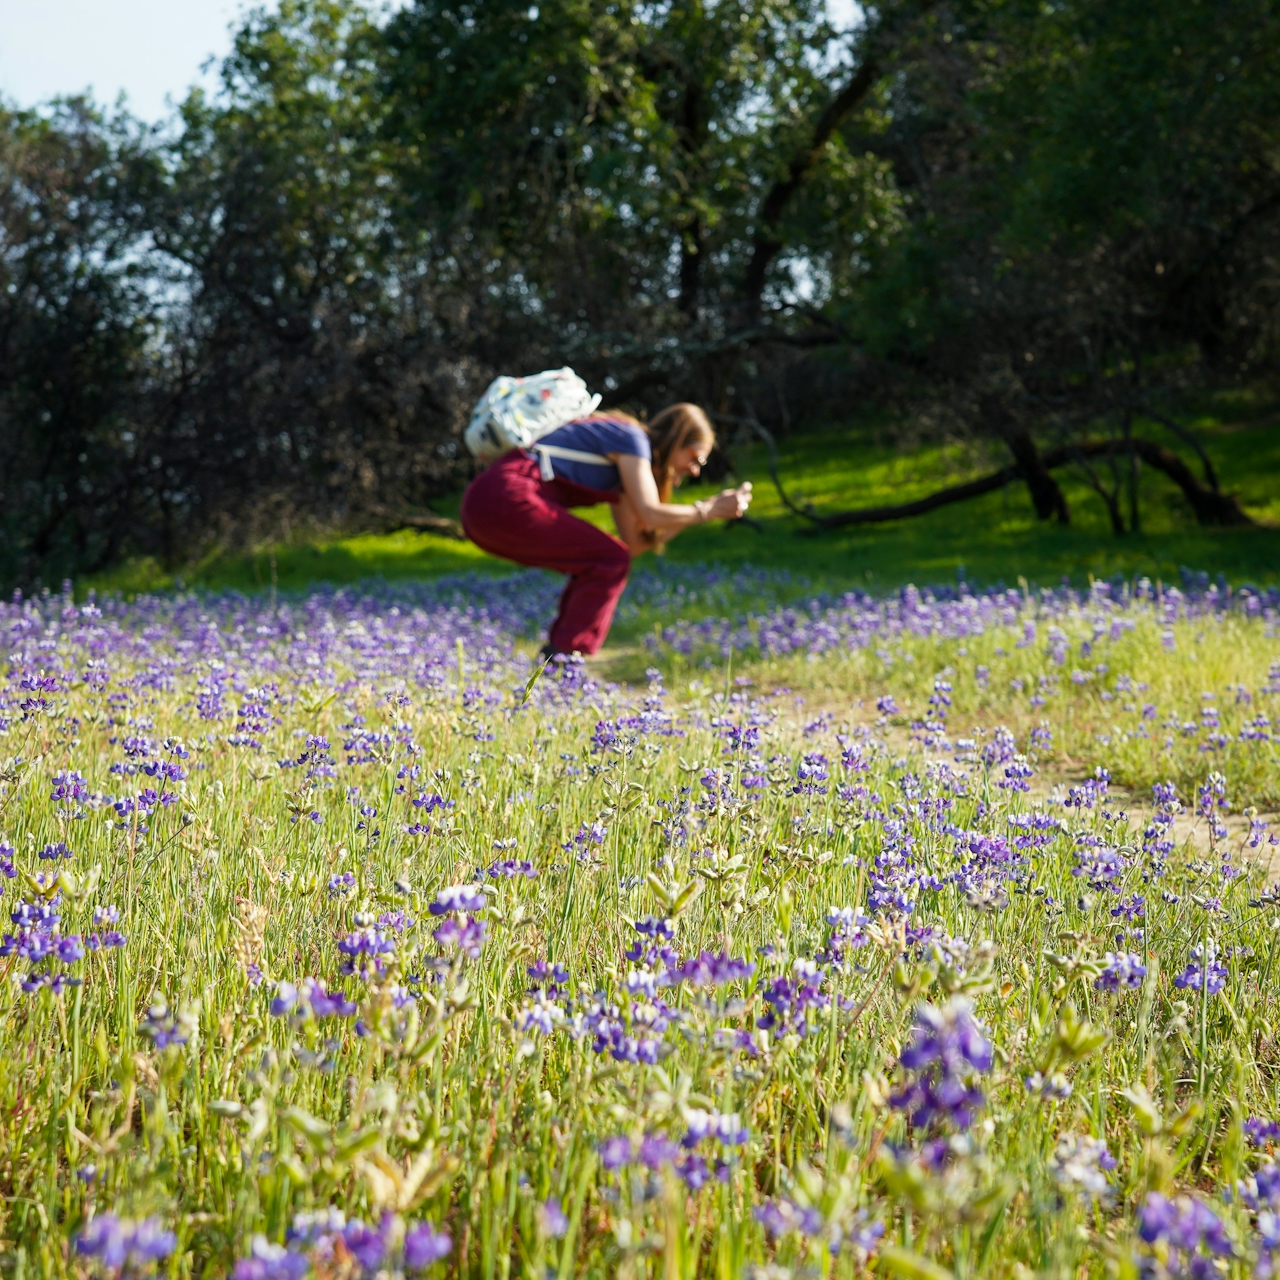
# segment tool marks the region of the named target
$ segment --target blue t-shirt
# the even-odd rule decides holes
[[[648,461],[652,456],[649,436],[643,429],[630,422],[605,418],[596,418],[571,422],[539,438],[538,443],[600,455],[617,454],[637,456]],[[618,468],[612,464],[597,464],[551,456],[550,461],[555,477],[589,488],[605,491],[617,491],[622,488]]]

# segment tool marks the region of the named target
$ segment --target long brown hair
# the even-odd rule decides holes
[[[648,425],[647,429],[651,439],[652,455],[652,470],[661,501],[669,503],[679,478],[674,472],[672,461],[677,452],[691,445],[700,445],[708,452],[715,444],[714,430],[705,412],[695,404],[686,402],[672,405],[660,412]]]
[[[678,451],[692,444],[701,444],[708,452],[715,444],[715,432],[705,412],[696,404],[685,402],[667,407],[646,424],[630,413],[622,410],[596,410],[589,417],[627,422],[640,427],[650,436],[652,457],[651,466],[660,499],[664,504],[670,502],[678,480],[672,465],[672,459]]]

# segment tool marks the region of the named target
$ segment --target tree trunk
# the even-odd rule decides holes
[[[1123,431],[1129,462],[1128,480],[1130,515],[1130,528],[1135,533],[1141,533],[1140,494],[1139,490],[1140,466],[1137,451],[1132,448],[1133,411],[1126,411],[1124,416]]]
[[[1070,524],[1070,511],[1064,494],[1054,478],[1026,426],[1017,419],[1003,402],[993,396],[982,398],[980,409],[983,416],[991,424],[1010,450],[1019,474],[1027,485],[1038,520],[1056,519],[1059,524]]]

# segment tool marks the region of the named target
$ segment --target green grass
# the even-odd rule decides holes
[[[1195,1194],[1231,1237],[1227,1280],[1253,1275],[1257,1215],[1228,1190],[1271,1159],[1246,1145],[1247,1117],[1279,1118],[1275,911],[1241,806],[1276,798],[1277,742],[1235,739],[1248,718],[1280,712],[1266,673],[1280,654],[1274,623],[1234,615],[1173,623],[1170,650],[1151,611],[1088,606],[1039,619],[1040,643],[1020,646],[1036,606],[964,640],[885,631],[877,647],[705,668],[666,655],[670,690],[627,691],[545,675],[518,698],[529,664],[459,623],[354,602],[311,614],[262,592],[223,611],[190,599],[82,615],[55,600],[2,607],[11,667],[60,671],[59,687],[28,706],[0,703],[0,821],[6,913],[44,902],[60,913],[62,937],[94,933],[94,909],[114,904],[126,943],[64,961],[0,956],[0,1276],[76,1280],[105,1272],[72,1244],[93,1215],[152,1220],[175,1238],[157,1273],[173,1280],[211,1280],[284,1239],[297,1214],[336,1211],[385,1228],[390,1277],[405,1227],[424,1219],[449,1232],[452,1246],[426,1280],[684,1280],[798,1276],[866,1280],[857,1232],[882,1226],[874,1275],[933,1280],[1103,1280],[1160,1260],[1136,1229],[1148,1194]],[[991,1058],[956,1071],[978,1094],[973,1117],[908,1125],[901,1093],[923,1070],[902,1060],[924,1004],[953,1019],[978,1018]],[[662,917],[681,956],[727,953],[755,970],[716,986],[659,986],[675,1017],[661,1027],[641,974],[672,962],[624,957],[644,916]],[[1174,776],[1189,807],[1198,781],[1220,767],[1232,808],[1227,836],[1149,810],[1150,782]],[[737,1116],[743,1140],[693,1144],[725,1170],[698,1187],[677,1176],[678,1143],[706,1111]],[[438,894],[485,880],[485,941],[466,955],[436,929],[464,921]],[[601,1006],[661,1060],[617,1058],[567,1028]],[[334,1240],[297,1247],[317,1280],[377,1280]],[[1104,1142],[1116,1163],[1092,1191],[1055,1154],[1063,1142]],[[270,1002],[314,975],[351,997],[347,1017]],[[1223,947],[1223,990],[1199,993],[1175,982],[1207,939]],[[770,1026],[768,995],[802,974],[826,1000]],[[645,1164],[608,1170],[600,1144],[651,1135],[672,1144]],[[945,735],[974,743],[926,749],[909,722],[936,713],[938,680],[950,688]],[[1061,803],[1098,762],[1135,790]],[[1117,950],[1146,966],[1132,986],[1109,992],[1095,981]],[[528,966],[544,958],[570,971],[560,992],[534,997]],[[337,940],[353,935],[388,944],[345,976]],[[120,817],[101,793],[130,798],[155,785],[172,801]],[[833,954],[830,913],[843,907],[869,915]],[[1201,753],[1206,690],[1231,744]],[[869,895],[881,876],[914,901],[910,919]],[[1019,759],[981,762],[1002,724],[1016,733]],[[528,859],[534,876],[484,877],[497,858]],[[59,773],[82,773],[85,797],[56,801]],[[23,988],[30,973],[77,978],[83,985]],[[1052,624],[1072,656],[1059,666],[1043,644]],[[1007,787],[1010,762],[1032,769],[1028,792]],[[1113,850],[1119,860],[1080,877],[1081,860]],[[879,694],[894,694],[902,712],[878,714]],[[906,941],[907,925],[932,929],[932,942]],[[69,859],[39,855],[64,840]]]
[[[1193,1195],[1222,1220],[1234,1250],[1217,1271],[1246,1280],[1263,1246],[1257,1213],[1227,1191],[1272,1158],[1246,1144],[1246,1118],[1280,1119],[1277,940],[1263,819],[1280,803],[1280,643],[1274,619],[1206,615],[1169,624],[1150,607],[1090,602],[1045,615],[1031,598],[964,639],[882,626],[871,644],[773,656],[641,649],[640,633],[703,613],[738,617],[816,585],[1039,579],[1120,573],[1174,578],[1181,563],[1260,582],[1277,580],[1277,530],[1198,531],[1159,477],[1145,477],[1147,534],[1113,540],[1094,498],[1073,483],[1074,527],[1037,526],[1020,489],[897,526],[809,538],[780,510],[755,449],[733,457],[758,482],[763,530],[694,529],[625,604],[613,653],[575,682],[551,672],[529,684],[528,639],[513,645],[452,616],[358,600],[305,603],[295,593],[310,584],[507,569],[467,544],[407,533],[278,546],[188,567],[187,583],[246,590],[248,600],[156,599],[77,612],[55,599],[0,606],[11,688],[0,696],[0,885],[6,914],[45,904],[60,913],[61,941],[96,933],[95,908],[117,906],[124,944],[46,960],[4,942],[0,972],[0,1278],[117,1276],[73,1245],[92,1218],[151,1219],[175,1241],[154,1271],[172,1280],[223,1277],[253,1250],[269,1258],[299,1214],[334,1211],[384,1226],[387,1271],[363,1270],[342,1240],[293,1247],[316,1280],[398,1280],[401,1233],[420,1220],[449,1231],[452,1246],[426,1280],[866,1278],[858,1231],[883,1227],[872,1274],[931,1280],[1101,1280],[1173,1264],[1137,1232],[1147,1195]],[[986,465],[958,448],[884,449],[871,424],[784,441],[787,483],[822,508],[903,500]],[[959,1073],[982,1095],[968,1130],[955,1119],[908,1125],[901,1093],[923,1070],[902,1060],[924,1004],[953,1019],[978,1018],[991,1062]],[[1201,419],[1225,479],[1260,517],[1279,520],[1280,431],[1244,404]],[[681,956],[720,952],[755,966],[750,976],[707,988],[679,982],[646,995],[634,921],[661,917]],[[600,1144],[657,1134],[674,1144],[705,1111],[739,1117],[740,1144],[695,1143],[724,1176],[683,1182],[670,1153],[611,1172]],[[1189,812],[1205,779],[1230,800],[1217,829],[1191,812],[1152,814],[1152,783],[1173,781]],[[631,1061],[566,1028],[612,1006],[619,1034],[648,1044],[658,1062]],[[270,1003],[313,975],[351,996],[348,1017]],[[1101,1196],[1080,1185],[1058,1152],[1096,1141],[1116,1158]],[[806,974],[827,1002],[770,1026],[774,986]],[[1198,991],[1177,979],[1206,942],[1222,947],[1223,990]],[[174,582],[154,565],[133,564],[88,585],[142,593]],[[709,561],[787,571],[744,586],[683,568]],[[570,970],[562,992],[535,997],[528,966],[544,958]],[[483,916],[488,935],[472,956],[435,931]],[[1096,981],[1115,951],[1147,970],[1117,992]],[[487,884],[484,909],[445,911],[442,889],[478,883]],[[829,916],[841,907],[868,915],[836,958]],[[342,970],[352,934],[378,944],[382,966]],[[497,858],[527,859],[532,876],[485,877]],[[1109,796],[1082,790],[1098,766],[1112,772]],[[655,662],[668,686],[635,687]],[[56,690],[31,690],[40,671],[58,672]],[[912,900],[875,898],[878,877]],[[676,1014],[661,1028],[656,995]]]
[[[1247,398],[1221,397],[1190,420],[1210,451],[1227,491],[1235,492],[1262,528],[1235,530],[1197,527],[1179,491],[1163,476],[1145,469],[1142,476],[1143,533],[1119,538],[1111,533],[1101,501],[1077,475],[1060,471],[1074,521],[1068,529],[1036,521],[1023,485],[907,521],[808,535],[804,523],[785,511],[768,477],[761,445],[729,446],[735,473],[756,485],[752,513],[762,528],[718,525],[687,531],[666,552],[674,563],[712,562],[789,570],[817,584],[879,586],[954,581],[959,574],[978,584],[1015,583],[1020,576],[1040,585],[1120,576],[1175,580],[1182,566],[1208,570],[1233,582],[1273,583],[1280,578],[1280,418]],[[400,579],[505,567],[471,545],[435,535],[403,532],[387,535],[368,534],[265,547],[250,556],[215,556],[176,573],[165,573],[152,561],[132,562],[78,585],[128,593],[175,585],[295,590],[319,581],[350,582],[373,576]],[[824,511],[908,501],[1004,462],[1004,458],[973,447],[932,444],[907,452],[876,443],[884,421],[864,420],[851,426],[794,435],[781,441],[781,473],[791,497]],[[460,494],[435,504],[441,514],[456,515]],[[1150,422],[1140,429],[1172,445],[1178,441]],[[609,528],[608,509],[581,513]],[[681,494],[690,501],[705,489],[693,486]]]
[[[140,592],[166,590],[178,585],[247,591],[298,591],[318,582],[347,583],[378,576],[391,580],[464,572],[500,572],[510,568],[469,543],[408,530],[385,535],[367,534],[302,542],[274,544],[250,555],[216,556],[169,574],[153,559],[133,560],[77,584],[78,588],[133,595]]]

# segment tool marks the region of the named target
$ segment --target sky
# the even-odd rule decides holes
[[[243,0],[0,0],[0,98],[11,104],[29,108],[57,96],[90,90],[96,102],[110,104],[123,92],[133,113],[148,121],[160,120],[197,81],[212,89],[214,78],[200,69],[212,57],[219,60],[230,48],[229,26],[244,9]],[[834,18],[845,23],[858,11],[854,0],[827,0]]]
[[[181,101],[188,87],[201,78],[200,68],[211,54],[221,56],[230,49],[229,25],[241,8],[238,0],[0,0],[0,94],[9,103],[28,108],[60,94],[73,94],[89,89],[99,103],[112,103],[123,91],[134,114],[150,121],[168,114],[166,98]]]

